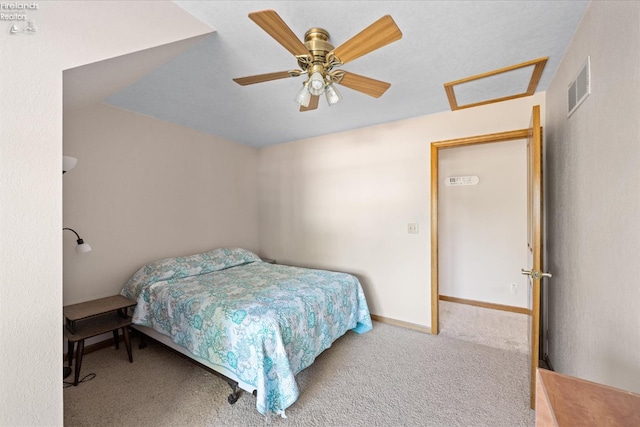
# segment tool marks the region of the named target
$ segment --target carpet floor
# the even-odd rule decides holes
[[[439,301],[440,315],[440,334],[445,336],[504,349],[528,354],[530,350],[529,329],[530,319],[529,315],[443,301]]]
[[[255,409],[255,398],[245,392],[234,405],[226,403],[230,388],[224,381],[153,341],[144,350],[137,349],[137,339],[133,340],[134,363],[128,363],[124,346],[106,348],[84,355],[81,377],[95,372],[95,379],[64,389],[64,421],[67,426],[260,426],[269,421],[273,426],[534,426],[534,411],[529,408],[528,387],[528,362],[526,354],[442,336],[435,336],[375,322],[374,330],[362,335],[349,332],[318,357],[313,365],[297,375],[300,397],[286,412],[287,419],[277,417],[267,420]]]

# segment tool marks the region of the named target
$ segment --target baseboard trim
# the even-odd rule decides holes
[[[460,298],[441,295],[439,297],[440,300],[450,302],[463,304],[475,306],[485,308],[498,310],[512,312],[522,314],[531,315],[531,311],[527,308],[498,304]]]
[[[431,328],[409,322],[402,321],[398,320],[377,315],[371,314],[372,320],[391,325],[413,330],[424,333],[431,334]]]

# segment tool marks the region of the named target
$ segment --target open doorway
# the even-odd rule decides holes
[[[527,305],[527,280],[520,272],[521,266],[527,264],[527,256],[523,249],[527,243],[527,194],[526,139],[501,142],[461,146],[439,152],[439,285],[440,331],[443,335],[498,348],[525,353],[529,351]]]
[[[521,349],[526,352],[529,346],[527,322],[529,314],[526,281],[519,275],[520,265],[524,264],[522,247],[526,247],[527,220],[526,141],[528,129],[431,143],[432,243],[432,333],[437,334],[443,329],[454,328],[451,332],[471,340],[483,334],[490,340],[497,337],[504,340],[502,348]],[[504,227],[500,227],[510,215],[517,219]],[[516,197],[517,203],[504,205],[504,200]],[[505,190],[501,182],[512,188],[511,192]],[[510,251],[520,255],[511,256]]]

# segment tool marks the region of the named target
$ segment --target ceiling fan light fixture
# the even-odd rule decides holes
[[[306,84],[303,84],[302,88],[299,90],[295,98],[294,97],[294,101],[301,105],[301,106],[308,107],[310,102],[311,96],[311,94],[308,89]]]
[[[329,32],[316,26],[305,33],[304,42],[300,40],[292,30],[273,9],[249,13],[249,18],[253,21],[296,58],[300,70],[285,71],[262,74],[232,79],[238,84],[243,86],[291,77],[297,77],[304,74],[309,77],[294,99],[301,106],[300,111],[316,110],[319,97],[324,91],[330,106],[340,101],[341,96],[335,89],[334,82],[378,99],[390,86],[388,83],[340,70],[332,71],[334,67],[339,67],[385,46],[402,38],[402,33],[390,15],[385,15],[337,47],[333,46],[329,39]]]
[[[312,73],[307,84],[308,84],[308,90],[312,95],[317,96],[321,95],[325,89],[325,85],[324,78],[321,73],[316,71]]]
[[[325,88],[325,94],[327,101],[330,107],[331,106],[337,104],[342,98],[341,94],[338,91],[334,86],[333,84],[328,84]]]

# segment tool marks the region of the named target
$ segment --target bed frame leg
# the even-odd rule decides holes
[[[139,349],[143,349],[147,347],[146,335],[141,333],[139,334],[140,336]]]
[[[228,396],[228,403],[232,405],[236,403],[239,397],[239,393],[237,388],[237,384],[231,384],[230,382],[229,386],[230,385],[232,389],[232,393]]]

